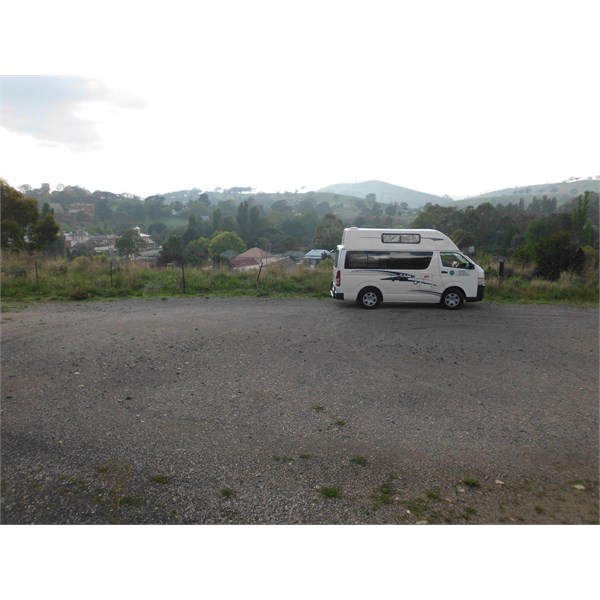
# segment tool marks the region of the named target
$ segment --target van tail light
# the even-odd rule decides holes
[[[341,285],[341,272],[339,269],[336,274],[335,283],[337,287],[340,287]]]

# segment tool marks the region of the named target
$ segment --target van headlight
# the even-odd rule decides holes
[[[485,277],[483,274],[482,276],[478,276],[478,285],[482,285],[481,286],[485,285]]]

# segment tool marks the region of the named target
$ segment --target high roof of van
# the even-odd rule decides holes
[[[458,247],[442,232],[432,229],[398,229],[364,228],[351,227],[344,229],[341,245],[348,249],[373,250],[377,249],[390,250],[436,250],[459,251]]]

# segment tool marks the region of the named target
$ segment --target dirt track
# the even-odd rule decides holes
[[[173,299],[46,305],[2,314],[2,523],[598,523],[598,310],[551,306],[504,306],[481,303],[451,313],[437,307],[388,305],[371,312],[331,300],[215,299]]]

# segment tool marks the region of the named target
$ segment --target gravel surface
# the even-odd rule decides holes
[[[598,423],[598,310],[579,307],[472,304],[455,313],[431,306],[384,305],[373,312],[330,300],[208,299],[197,298],[40,305],[2,314],[2,523],[292,524],[515,523],[598,523],[599,428]]]

